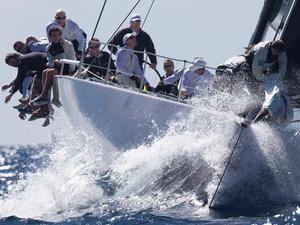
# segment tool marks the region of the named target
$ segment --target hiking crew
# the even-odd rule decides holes
[[[25,43],[21,41],[16,41],[13,46],[14,50],[22,54],[26,54],[32,52],[46,52],[46,48],[49,43],[48,40],[44,39],[37,40],[36,38],[32,37],[31,39],[27,38],[27,39],[26,43]]]
[[[41,53],[37,52],[35,53],[30,53],[22,56],[16,53],[11,53],[6,55],[5,61],[8,65],[19,68],[18,69],[17,76],[11,84],[11,88],[10,93],[5,99],[6,103],[10,101],[11,97],[19,90],[23,91],[23,82],[26,77],[31,76],[31,77],[36,74],[41,78],[43,70],[46,68],[47,60],[47,54],[45,53]],[[26,88],[28,89],[29,84]]]
[[[72,42],[77,58],[80,58],[82,53],[84,50],[84,48],[86,40],[86,36],[85,32],[81,29],[77,23],[70,19],[66,19],[66,13],[62,9],[58,9],[55,15],[55,19],[48,24],[46,28],[46,32],[49,40],[50,42],[49,33],[49,29],[54,26],[60,27],[62,35],[61,34],[62,38]]]
[[[245,120],[252,116],[251,121],[263,119],[279,124],[290,122],[292,117],[292,108],[285,93],[283,82],[287,69],[287,55],[285,51],[285,44],[281,39],[276,41],[262,42],[247,47],[245,53],[229,59],[216,69],[216,79],[206,68],[206,63],[203,58],[197,56],[188,68],[180,70],[175,70],[174,62],[170,59],[164,60],[163,67],[165,74],[157,86],[155,92],[166,94],[179,95],[183,98],[189,98],[205,92],[212,86],[223,91],[229,88],[231,93],[234,86],[240,82],[242,89],[246,85],[258,97],[258,104],[245,116]],[[51,110],[50,97],[50,90],[53,85],[54,76],[62,72],[63,75],[73,75],[76,69],[74,64],[65,64],[62,69],[61,59],[77,60],[81,58],[85,49],[86,35],[76,22],[66,18],[66,13],[60,9],[55,13],[55,19],[47,25],[46,30],[49,41],[29,36],[25,43],[21,41],[16,41],[13,46],[16,53],[7,54],[5,61],[8,65],[18,68],[17,76],[10,84],[2,86],[2,91],[11,88],[10,93],[5,99],[6,104],[18,90],[22,93],[21,104],[13,107],[20,111],[20,118],[24,119],[26,113],[32,112],[32,120],[43,117],[48,116]],[[112,39],[108,45],[108,49],[116,56],[115,65],[110,53],[100,50],[100,40],[94,37],[89,41],[87,54],[83,61],[84,69],[81,78],[89,78],[94,77],[108,81],[113,81],[125,86],[135,88],[144,87],[148,90],[152,90],[146,78],[143,70],[144,56],[145,50],[151,62],[150,67],[156,70],[157,63],[156,52],[152,39],[141,27],[141,17],[137,14],[132,14],[130,20],[130,26],[119,31]],[[61,106],[55,86],[54,87],[52,103],[58,107]],[[49,121],[43,124],[49,125]]]
[[[142,53],[134,53],[137,55],[139,64],[142,69],[143,67],[144,58],[144,54],[143,52],[146,51],[150,60],[151,64],[150,66],[152,69],[156,69],[157,61],[157,59],[155,55],[148,54],[149,53],[156,54],[156,51],[152,40],[149,34],[142,30],[141,27],[141,19],[140,15],[136,14],[132,14],[130,21],[130,26],[119,31],[113,38],[108,46],[108,47],[115,55],[117,52],[117,47],[114,46],[119,46],[123,47],[125,45],[123,42],[123,38],[126,34],[135,32],[137,34],[136,36],[137,44],[134,48],[134,50],[142,52]]]
[[[48,34],[51,41],[47,48],[47,53],[48,59],[47,66],[48,68],[44,70],[42,75],[43,79],[42,86],[43,84],[43,90],[41,94],[35,99],[31,103],[36,106],[47,104],[50,102],[48,97],[49,91],[53,83],[53,77],[58,74],[61,69],[62,64],[58,61],[61,59],[65,59],[76,60],[75,52],[72,43],[62,38],[60,29],[57,27],[51,27]],[[74,73],[75,67],[74,65],[65,65],[63,68],[63,75],[70,75]]]

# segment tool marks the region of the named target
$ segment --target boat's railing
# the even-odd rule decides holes
[[[88,72],[90,74],[94,77],[103,82],[110,82],[108,78],[111,76],[105,77],[104,78],[94,73],[90,70],[89,69],[90,64],[86,63],[81,63],[81,70],[80,70],[83,74]],[[78,66],[80,65],[80,61],[64,59],[61,59],[60,62],[61,62],[63,66],[62,66],[60,74],[62,74],[64,64],[69,64],[73,65]],[[134,76],[140,79],[141,79],[141,77],[135,74],[125,73],[126,72],[122,73],[129,76]],[[92,66],[92,67],[106,70],[107,68],[108,67],[104,67],[93,65]],[[181,90],[182,90],[182,84],[181,80],[178,84],[178,89]],[[171,84],[175,84],[173,83],[164,81],[164,85]],[[117,70],[112,69],[109,71],[117,73]],[[186,86],[188,87],[185,88],[189,88],[195,90],[197,89],[195,88]],[[80,77],[80,74],[75,74],[76,77]],[[140,92],[144,90],[139,88]],[[180,100],[180,97],[179,99],[177,95],[178,100]]]
[[[137,77],[137,78],[141,80],[139,89],[141,92],[143,88],[144,80],[145,76],[142,77],[138,75],[119,71],[111,69],[112,57],[112,52],[111,50],[109,61],[107,67],[103,67],[94,65],[91,63],[86,63],[78,61],[65,59],[59,60],[62,64],[61,70],[61,74],[62,74],[64,66],[64,64],[71,64],[80,67],[78,71],[82,73],[84,73],[88,72],[98,79],[101,80],[108,81],[111,72],[116,73],[120,72],[125,75]],[[167,59],[178,62],[183,63],[183,66],[181,70],[185,70],[186,69],[188,65],[186,64],[193,64],[193,62],[184,59],[180,59],[161,55],[148,52],[146,52],[146,58],[145,60],[144,60],[146,63],[148,55],[150,55],[158,57],[163,59]],[[104,69],[106,70],[106,75],[104,79],[101,77],[93,73],[89,69],[90,67]],[[178,83],[178,101],[180,101],[183,87],[182,82],[183,82],[182,75]],[[100,42],[100,44],[105,44],[105,45],[109,44],[108,48],[114,47],[119,48],[119,46],[118,46],[103,42]],[[139,53],[144,54],[145,52],[124,48],[126,50],[131,51],[135,53]],[[143,71],[145,75],[146,69],[146,64],[145,62],[143,70]],[[175,84],[173,83],[169,83],[164,81],[164,85],[169,84]],[[191,87],[185,87],[191,89],[195,90],[195,88]],[[216,68],[210,67],[205,67],[210,69],[214,69]],[[75,76],[78,76],[78,73],[76,73]]]
[[[112,82],[111,81],[101,77],[91,71],[87,70],[90,74],[92,74],[94,78],[87,78],[87,80],[89,80],[101,83],[112,86],[120,87],[123,89],[125,89],[137,92],[150,94],[151,95],[174,101],[178,101],[178,100],[177,96],[173,95],[168,95],[159,93],[149,92],[135,88],[132,88],[127,86]],[[62,62],[64,64],[71,64],[79,67],[80,63],[79,61],[65,59],[61,59],[60,62]],[[83,66],[86,66],[90,64],[82,63],[82,68],[85,73],[84,69],[88,69],[87,68]],[[106,67],[95,66],[93,67],[104,69],[106,69]],[[180,99],[179,103],[180,102],[185,103],[185,99]],[[115,71],[117,70],[112,70]]]

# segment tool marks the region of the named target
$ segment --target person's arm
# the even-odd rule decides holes
[[[191,84],[190,79],[187,73],[185,73],[184,75],[183,73],[182,79],[181,90],[178,91],[180,91],[180,95],[184,97],[188,96],[189,93],[188,93],[191,87]]]
[[[149,60],[150,58],[151,66],[149,66],[153,69],[155,69],[157,64],[157,57],[155,55],[151,55],[154,54],[156,54],[156,50],[155,49],[154,44],[150,36],[146,33],[145,34],[145,44],[146,52],[148,53],[152,53],[150,54],[148,54]]]
[[[76,39],[77,40],[79,44],[78,48],[79,49],[77,50],[82,52],[84,49],[85,42],[86,40],[83,34],[83,31],[82,31],[77,23],[71,20],[68,20],[69,25],[69,29],[71,30],[74,35],[74,39]]]
[[[77,60],[75,51],[72,43],[68,41],[65,42],[66,46],[66,59],[75,60],[75,61]],[[73,73],[75,70],[75,66],[74,64],[70,64],[69,67],[69,73]]]
[[[12,87],[14,80],[10,83],[2,86],[1,89],[2,91],[6,91],[7,89]]]
[[[253,61],[252,65],[250,65],[251,70],[252,68],[252,73],[255,78],[260,81],[262,81],[264,76],[263,72],[265,60],[266,55],[266,51],[269,51],[265,48],[267,47],[256,47],[251,50],[255,52],[251,53],[255,55],[253,57]]]
[[[28,71],[26,67],[26,62],[21,62],[19,66],[17,75],[12,85],[12,87],[10,91],[10,93],[5,99],[5,103],[8,103],[13,95],[18,91],[21,86]]]
[[[49,50],[51,47],[51,43],[47,46],[46,50],[47,54],[47,62],[46,66],[50,68],[53,68],[54,66],[54,57],[50,54]]]
[[[47,42],[43,42],[37,41],[39,42],[35,42],[29,45],[29,48],[31,52],[45,52],[46,48],[48,44]]]
[[[168,77],[163,80],[164,85],[173,84],[178,81],[181,77],[183,73],[183,70],[178,70],[180,71],[176,71],[175,73]]]

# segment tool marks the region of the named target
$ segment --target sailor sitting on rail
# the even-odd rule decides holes
[[[213,80],[213,75],[204,67],[206,67],[206,63],[201,57],[197,57],[196,59],[195,57],[193,64],[188,68],[183,71],[183,73],[175,73],[164,80],[165,85],[166,84],[170,84],[182,79],[182,87],[180,91],[181,96],[186,97],[192,97],[196,92],[196,87],[198,91],[201,90],[206,89],[211,85]]]
[[[43,53],[38,52],[34,53],[30,53],[22,56],[20,54],[14,53],[7,54],[5,61],[8,65],[18,68],[18,72],[16,77],[12,83],[11,81],[11,84],[3,86],[1,90],[5,90],[11,87],[10,93],[5,99],[5,103],[9,102],[13,95],[19,90],[21,91],[24,96],[22,97],[26,97],[26,93],[31,82],[31,78],[27,86],[24,84],[24,80],[36,74],[41,78],[43,70],[46,68],[47,58],[47,57],[46,53]],[[22,88],[22,87],[26,86],[27,88],[26,89]]]
[[[49,43],[47,39],[43,39],[45,38],[38,39],[32,36],[31,36],[26,39],[26,43],[25,43],[21,41],[16,41],[13,46],[14,50],[22,54],[26,54],[32,52],[46,52],[46,48]]]
[[[117,76],[117,80],[120,84],[131,87],[136,87],[136,79],[140,80],[143,84],[145,84],[147,88],[150,88],[149,84],[147,80],[144,75],[144,73],[140,67],[138,58],[134,52],[133,51],[134,48],[137,44],[136,37],[136,33],[127,33],[123,38],[123,42],[125,46],[125,47],[120,48],[117,52],[116,56]]]
[[[98,77],[105,78],[107,75],[107,79],[113,74],[115,73],[116,69],[114,62],[110,56],[111,55],[107,52],[103,51],[100,50],[100,42],[98,38],[93,38],[93,39],[89,41],[88,49],[88,53],[83,62],[85,67],[87,68],[87,72],[86,76],[89,77]],[[109,65],[109,72],[111,73],[107,73],[107,69]]]
[[[61,30],[62,34],[62,38],[63,38],[71,42],[72,42],[74,49],[76,53],[76,56],[79,60],[81,57],[81,55],[84,50],[84,48],[86,41],[86,33],[81,29],[77,23],[70,19],[66,18],[66,13],[63,9],[58,9],[55,15],[55,19],[48,24],[46,28],[46,32],[48,36],[49,42],[50,40],[49,33],[49,29],[54,26],[59,27]]]
[[[42,75],[43,79],[43,90],[41,94],[35,99],[30,102],[34,106],[39,106],[44,105],[49,103],[48,95],[53,83],[53,79],[54,75],[58,75],[62,65],[59,61],[61,59],[65,59],[76,60],[76,55],[72,43],[66,40],[61,37],[61,31],[59,27],[53,27],[49,29],[49,36],[51,41],[47,48],[47,52],[48,60],[47,66],[48,68],[44,70]],[[63,68],[63,75],[71,75],[75,69],[75,65],[65,65]],[[58,102],[52,101],[52,103],[59,107],[60,103]]]

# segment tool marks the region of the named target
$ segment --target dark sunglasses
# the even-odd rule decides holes
[[[89,46],[89,48],[93,49],[98,48],[101,46],[99,45],[91,45],[93,46]]]
[[[170,65],[164,65],[164,68],[173,67],[175,65],[172,64],[168,64]]]
[[[62,17],[55,17],[55,19],[60,20],[66,19],[66,16]]]
[[[135,39],[136,37],[137,36],[132,36],[127,39]]]

